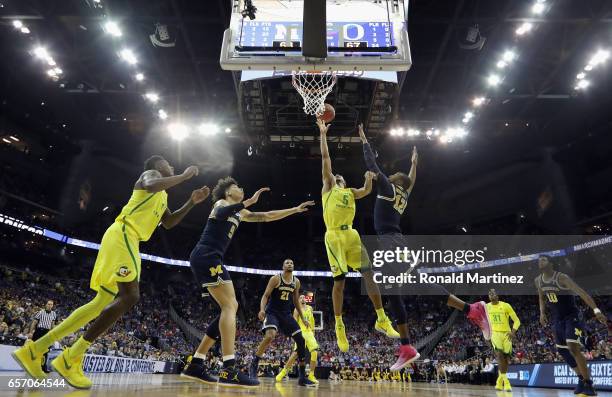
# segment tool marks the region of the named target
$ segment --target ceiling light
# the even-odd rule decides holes
[[[25,34],[29,34],[31,32],[30,29],[24,26],[25,27],[23,27],[20,29],[21,33]]]
[[[545,10],[546,9],[546,5],[542,2],[538,1],[533,6],[531,12],[536,15],[541,15]]]
[[[43,47],[36,47],[33,51],[34,55],[40,59],[47,60],[50,58],[48,51]]]
[[[144,74],[142,73],[138,73],[135,75],[135,79],[138,81],[143,81],[144,79]]]
[[[575,88],[578,90],[582,90],[587,88],[590,84],[590,83],[588,80],[582,79],[577,84]]]
[[[579,73],[576,77],[577,77],[577,79],[581,80],[585,78],[586,76],[587,75],[583,72]]]
[[[473,105],[473,106],[477,107],[481,106],[485,103],[486,99],[485,97],[477,97],[472,101]]]
[[[533,24],[528,22],[526,22],[519,26],[520,27],[516,30],[516,34],[520,36],[521,36],[527,33],[532,30],[533,26]]]
[[[228,127],[226,128],[225,129],[225,133],[229,134],[230,133],[232,132],[232,129]]]
[[[493,74],[488,77],[487,81],[490,86],[496,86],[500,84],[501,82],[501,78],[499,75]]]
[[[588,64],[594,67],[606,62],[609,58],[611,53],[607,50],[598,50],[596,54],[591,58]]]
[[[160,99],[158,94],[153,92],[150,92],[145,94],[145,98],[151,102],[153,103],[157,103],[159,100]]]
[[[160,119],[165,120],[168,118],[168,115],[166,111],[162,109],[161,108],[158,112],[158,115]]]
[[[503,55],[502,59],[507,62],[511,62],[516,59],[516,54],[514,51],[508,50]]]
[[[5,138],[2,138],[2,140],[6,143],[11,144],[11,141]]]
[[[168,126],[168,131],[172,139],[179,141],[181,141],[187,137],[188,133],[188,129],[185,125],[178,123],[173,123]]]
[[[122,49],[119,54],[121,58],[131,65],[135,65],[138,61],[136,56],[132,50],[128,49]]]
[[[112,21],[109,21],[104,24],[104,30],[109,34],[112,36],[116,37],[120,37],[122,36],[122,32],[119,26],[116,22]]]
[[[22,21],[20,20],[13,20],[12,22],[13,26],[17,29],[21,29],[24,26]]]
[[[17,142],[21,141],[16,137],[11,135],[10,137],[9,135],[9,138],[16,142]]]
[[[502,69],[506,67],[507,65],[507,63],[505,61],[501,60],[496,64],[497,68]]]

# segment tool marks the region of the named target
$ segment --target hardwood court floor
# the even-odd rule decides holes
[[[89,391],[74,390],[69,387],[62,389],[8,389],[7,378],[24,378],[21,373],[1,373],[2,383],[0,390],[0,397],[57,397],[61,396],[72,397],[168,397],[220,396],[225,397],[235,396],[254,397],[362,397],[379,396],[390,397],[411,396],[416,397],[451,396],[474,397],[486,396],[505,397],[517,396],[550,397],[556,396],[570,397],[574,396],[571,390],[515,388],[513,393],[497,392],[490,387],[462,385],[443,385],[419,383],[405,384],[359,382],[355,381],[336,382],[322,381],[317,389],[298,387],[295,378],[276,385],[272,379],[261,379],[262,385],[257,390],[236,390],[203,385],[182,379],[176,375],[120,374],[98,374],[91,376],[95,386]],[[612,392],[599,392],[600,397],[612,397]]]

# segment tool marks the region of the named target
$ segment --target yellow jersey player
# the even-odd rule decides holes
[[[302,335],[305,340],[307,348],[310,354],[310,365],[308,379],[315,384],[319,383],[315,376],[315,371],[317,364],[319,347],[314,334],[315,321],[312,306],[305,304],[305,295],[299,295],[299,303],[302,309],[302,312],[307,322],[306,324],[299,315],[298,310],[294,308],[293,316],[296,320],[302,332]],[[275,378],[276,382],[281,382],[288,373],[295,363],[298,357],[297,344],[294,343],[293,351],[284,367]]]
[[[377,318],[374,328],[392,338],[400,338],[399,334],[393,327],[383,308],[381,295],[377,285],[374,281],[372,269],[361,259],[367,257],[363,250],[359,234],[352,226],[356,209],[355,201],[365,197],[371,192],[373,173],[368,171],[365,175],[365,182],[362,188],[349,188],[341,175],[332,173],[332,167],[327,142],[327,132],[330,127],[319,118],[317,122],[320,132],[320,146],[322,158],[322,197],[324,222],[326,226],[325,243],[328,258],[334,280],[332,295],[332,299],[335,318],[335,329],[339,350],[346,353],[349,348],[342,316],[345,278],[350,268],[355,271],[361,272],[368,294],[374,306]]]
[[[148,240],[160,223],[166,228],[172,228],[180,222],[193,206],[205,200],[209,194],[209,188],[206,187],[193,191],[190,198],[179,210],[171,213],[167,206],[167,195],[166,190],[198,175],[198,167],[190,166],[181,175],[174,175],[174,169],[162,156],[154,155],[145,162],[145,169],[135,184],[130,199],[114,222],[106,231],[102,239],[90,282],[90,288],[98,293],[93,300],[78,308],[63,321],[35,342],[27,341],[25,345],[13,353],[13,357],[30,376],[41,380],[47,376],[41,369],[41,358],[53,343],[60,340],[84,327],[92,320],[97,319],[72,346],[66,349],[51,363],[53,367],[71,386],[81,389],[89,389],[93,383],[83,374],[82,365],[86,351],[93,341],[108,329],[139,300],[139,282],[141,270],[141,259],[139,253],[139,242]]]
[[[490,301],[486,306],[492,332],[491,339],[492,346],[496,354],[499,365],[499,373],[495,388],[499,390],[511,391],[512,389],[509,381],[507,377],[507,372],[509,363],[509,359],[512,354],[512,342],[521,323],[514,310],[509,303],[500,301],[495,289],[490,289],[488,294]],[[512,329],[510,326],[509,319],[512,319]]]

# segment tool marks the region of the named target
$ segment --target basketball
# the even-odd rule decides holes
[[[329,104],[325,103],[325,109],[323,113],[319,118],[322,119],[325,123],[329,123],[334,120],[335,116],[335,110],[333,106]]]

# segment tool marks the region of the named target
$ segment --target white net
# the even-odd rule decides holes
[[[294,71],[292,74],[292,84],[304,100],[304,105],[303,109],[305,113],[310,115],[319,116],[323,114],[325,109],[325,100],[328,94],[330,93],[337,81],[337,77],[335,72],[312,72]]]

